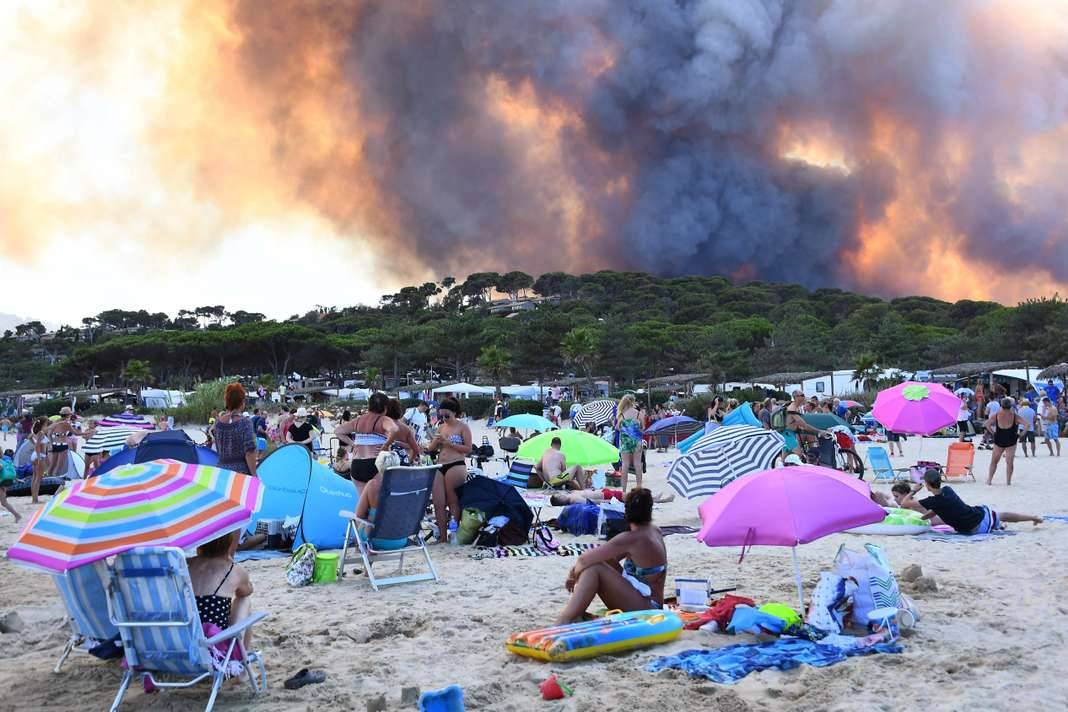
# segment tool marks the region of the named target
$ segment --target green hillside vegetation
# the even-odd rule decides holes
[[[182,387],[222,376],[298,373],[336,377],[369,371],[383,384],[426,376],[432,368],[442,381],[457,378],[510,382],[550,379],[564,374],[608,376],[621,384],[677,372],[715,373],[723,380],[743,380],[771,372],[845,368],[872,363],[909,369],[926,368],[968,361],[1025,359],[1042,366],[1065,359],[1068,304],[1056,296],[1028,301],[1013,307],[971,300],[950,303],[926,297],[905,297],[888,301],[835,289],[809,290],[797,285],[756,282],[737,285],[722,277],[659,278],[645,273],[602,272],[577,276],[552,272],[536,278],[520,272],[473,274],[461,283],[451,278],[403,289],[382,299],[378,307],[323,308],[276,323],[263,315],[211,306],[181,311],[175,318],[143,311],[110,310],[48,335],[39,323],[24,324],[0,338],[0,388],[7,390],[53,386],[153,384]]]

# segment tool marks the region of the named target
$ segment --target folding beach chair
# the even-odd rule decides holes
[[[900,479],[908,480],[909,476],[909,468],[897,468],[893,467],[886,450],[880,446],[870,446],[867,450],[868,459],[874,476],[874,482],[893,482]]]
[[[511,485],[520,489],[537,488],[541,488],[544,484],[540,476],[535,471],[535,464],[529,461],[516,459],[511,462],[508,473],[504,476],[503,481]]]
[[[109,641],[114,641],[119,638],[119,631],[111,622],[109,617],[106,587],[109,575],[106,564],[103,560],[72,569],[63,574],[54,574],[53,578],[67,611],[67,617],[72,630],[72,634],[54,668],[54,673],[59,673],[63,664],[76,647],[85,645],[87,650]]]
[[[953,442],[948,446],[947,463],[943,473],[943,478],[947,480],[965,480],[969,478],[974,482],[976,479],[973,472],[973,464],[975,453],[975,448],[971,442]]]
[[[186,688],[208,678],[213,686],[205,710],[211,712],[222,683],[229,675],[244,673],[255,695],[266,688],[266,672],[259,652],[245,651],[243,661],[238,660],[238,643],[248,628],[269,616],[266,612],[259,612],[209,638],[205,636],[197,609],[191,580],[182,549],[174,547],[147,547],[134,549],[117,556],[111,571],[107,595],[111,620],[121,635],[127,667],[111,710],[117,710],[133,677],[140,677],[160,688]],[[259,667],[259,683],[251,668],[254,662]],[[161,680],[155,675],[164,675],[169,679]]]
[[[377,592],[381,586],[418,581],[439,580],[427,547],[420,534],[424,514],[430,499],[432,486],[439,470],[435,467],[391,467],[382,476],[382,484],[373,522],[361,519],[351,512],[341,510],[338,515],[348,520],[344,547],[339,562],[339,575],[343,577],[350,543],[356,542],[372,587]],[[402,575],[405,553],[420,552],[424,557],[430,572]],[[398,560],[397,575],[386,578],[376,577],[372,564],[389,560]],[[404,546],[396,549],[375,549],[374,540],[405,540]],[[361,537],[361,529],[366,533]]]

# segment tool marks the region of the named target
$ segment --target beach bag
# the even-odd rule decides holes
[[[856,580],[857,589],[854,595],[852,617],[854,621],[862,625],[866,625],[869,613],[874,609],[886,607],[901,608],[901,596],[896,579],[881,548],[873,544],[865,544],[865,552],[855,552],[842,545],[834,558],[834,572],[840,576]]]
[[[480,510],[469,507],[463,509],[457,535],[458,542],[463,545],[468,545],[473,543],[477,539],[479,532],[487,520],[485,513]]]
[[[309,543],[303,543],[293,554],[291,560],[286,568],[286,580],[292,586],[301,587],[312,583],[317,552],[315,546]]]
[[[858,586],[854,580],[827,572],[821,572],[820,579],[811,595],[809,607],[805,617],[805,622],[812,627],[829,634],[840,634],[845,626],[845,618],[853,607]]]
[[[531,538],[534,545],[538,550],[547,553],[555,553],[559,547],[559,543],[555,538],[551,530],[547,526],[541,525],[534,530]]]

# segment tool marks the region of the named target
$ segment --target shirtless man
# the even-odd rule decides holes
[[[603,489],[587,489],[585,490],[575,490],[553,494],[550,498],[550,503],[554,506],[565,506],[571,504],[583,504],[588,501],[596,503],[612,500],[623,502],[626,494],[621,490]],[[665,503],[674,501],[675,495],[666,495],[657,493],[653,495],[653,503]]]
[[[554,488],[581,489],[586,489],[588,485],[585,472],[581,465],[577,465],[567,468],[566,457],[561,450],[562,444],[560,438],[554,437],[551,442],[551,447],[544,453],[535,469],[545,483]]]

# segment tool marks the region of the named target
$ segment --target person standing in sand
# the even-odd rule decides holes
[[[1043,428],[1044,442],[1049,449],[1050,455],[1054,456],[1054,445],[1056,445],[1056,456],[1060,457],[1061,451],[1059,440],[1059,415],[1056,407],[1049,397],[1043,397],[1042,400],[1040,415],[1043,423]]]
[[[619,433],[619,449],[621,457],[622,490],[627,491],[629,472],[632,466],[635,472],[636,488],[641,488],[643,478],[642,455],[642,449],[644,445],[638,419],[639,413],[635,405],[634,395],[626,394],[621,399],[618,405],[616,419],[616,428]]]
[[[472,435],[469,426],[461,421],[462,410],[458,401],[452,397],[443,399],[438,407],[438,415],[442,419],[435,435],[427,447],[427,451],[438,451],[437,460],[442,476],[436,477],[432,496],[439,533],[439,542],[447,541],[447,518],[444,505],[448,505],[448,514],[458,525],[461,515],[457,490],[466,481],[467,471],[465,458],[472,452]]]
[[[1014,468],[1014,458],[1021,428],[1027,424],[1014,412],[1012,400],[1006,397],[1001,400],[991,417],[986,421],[985,430],[992,436],[993,448],[986,484],[991,485],[999,462],[1004,455],[1006,465],[1006,484],[1011,485]],[[992,401],[987,407],[995,405]]]
[[[1025,457],[1028,457],[1028,444],[1030,444],[1030,456],[1034,458],[1036,447],[1036,422],[1037,414],[1034,408],[1031,407],[1031,401],[1026,398],[1021,401],[1017,414],[1021,421],[1019,439],[1022,443],[1022,450]]]
[[[242,414],[246,399],[246,393],[240,383],[234,382],[226,386],[224,396],[225,410],[220,413],[215,423],[215,445],[219,456],[218,467],[255,476],[257,465],[257,448],[255,432],[252,418],[246,417]]]

